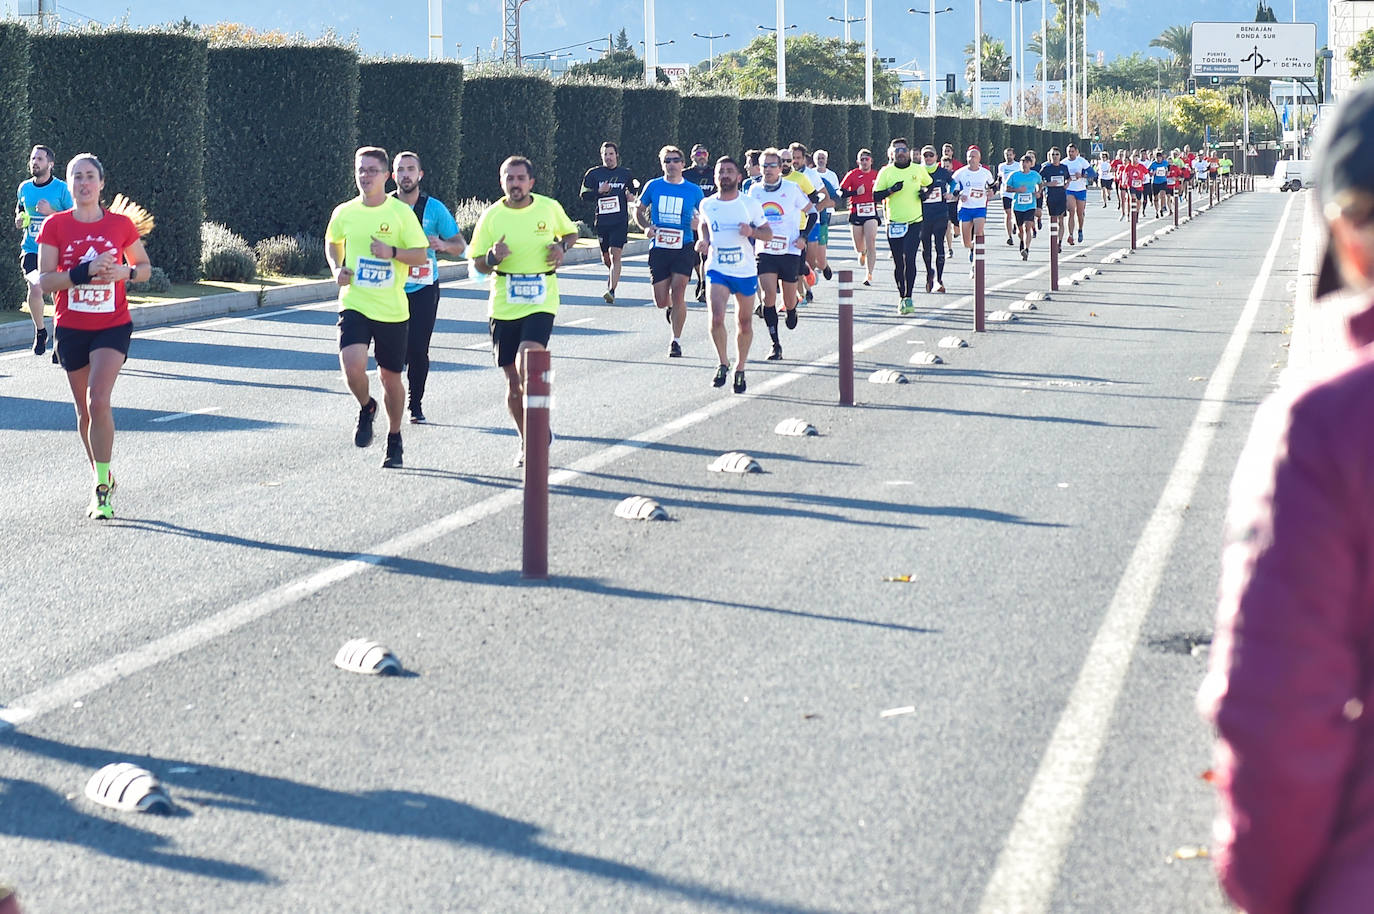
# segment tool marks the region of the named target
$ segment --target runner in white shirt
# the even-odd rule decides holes
[[[981,152],[977,146],[969,146],[967,153],[968,164],[954,173],[954,181],[959,193],[959,207],[958,211],[964,246],[968,249],[970,264],[974,261],[974,235],[984,232],[989,192],[989,188],[995,184],[996,179],[992,172],[981,165]],[[971,267],[971,276],[975,267]]]
[[[819,172],[807,162],[808,152],[807,147],[799,142],[794,142],[788,148],[792,170],[802,174],[810,181],[819,199],[817,205],[818,218],[805,235],[806,247],[805,260],[813,271],[820,271],[823,264],[821,236],[821,221],[819,215],[830,202],[826,188]],[[811,301],[813,297],[809,286],[814,285],[815,276],[806,277],[804,271],[799,284],[799,293],[806,295],[806,301]],[[800,288],[804,283],[808,288]]]
[[[1080,155],[1076,145],[1068,144],[1066,148],[1067,155],[1062,163],[1070,173],[1067,188],[1067,228],[1070,233],[1077,231],[1077,241],[1081,243],[1084,239],[1083,229],[1086,211],[1086,204],[1088,183],[1087,172],[1091,167],[1091,163]]]
[[[735,365],[733,391],[738,394],[746,391],[744,369],[753,334],[752,321],[758,278],[754,241],[766,242],[772,238],[772,230],[757,199],[739,193],[741,174],[738,164],[729,156],[720,156],[715,165],[716,194],[703,200],[700,209],[698,252],[706,256],[707,297],[711,315],[710,333],[719,357],[719,364],[713,383],[716,388],[724,386],[729,372],[725,311],[730,296],[735,295],[737,324],[736,341],[737,359]]]
[[[826,280],[830,280],[834,274],[828,263],[828,249],[830,216],[834,212],[839,194],[840,178],[832,171],[828,169],[828,151],[819,148],[813,155],[814,169],[818,177],[823,179],[816,185],[825,191],[827,198],[820,209],[818,222],[819,234],[819,249],[821,272]]]
[[[777,304],[778,287],[781,282],[788,329],[795,329],[797,324],[796,307],[798,296],[797,283],[806,242],[799,230],[812,228],[817,217],[815,208],[808,196],[795,182],[783,179],[781,172],[781,153],[775,147],[764,151],[759,157],[764,179],[751,185],[749,195],[760,203],[772,230],[772,238],[757,247],[758,275],[763,294],[763,304],[759,311],[768,328],[774,347],[768,360],[780,360],[782,355],[777,326]]]
[[[1004,150],[1004,162],[999,164],[997,172],[999,185],[1001,189],[1002,206],[1005,214],[1005,226],[1007,233],[1007,245],[1013,245],[1016,231],[1013,208],[1013,195],[1006,190],[1006,179],[1012,174],[1021,170],[1020,164],[1016,159],[1015,149],[1007,146]]]

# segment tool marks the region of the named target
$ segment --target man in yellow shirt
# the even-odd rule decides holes
[[[401,377],[406,361],[409,309],[404,287],[409,267],[427,264],[428,240],[411,207],[385,192],[390,170],[388,153],[379,147],[362,147],[355,154],[355,178],[360,196],[334,208],[325,233],[325,255],[341,292],[338,328],[341,367],[349,388],[361,406],[353,443],[360,448],[371,445],[377,404],[370,394],[367,367],[369,345],[373,345],[390,428],[383,468],[402,467],[401,420],[406,392]]]
[[[523,466],[525,449],[523,404],[525,389],[525,351],[547,348],[559,302],[556,271],[562,265],[564,254],[576,244],[578,229],[555,199],[532,193],[535,177],[532,162],[523,156],[511,156],[502,163],[499,174],[506,196],[483,212],[475,228],[469,249],[474,269],[483,274],[494,274],[489,299],[489,322],[494,358],[508,380],[507,406],[522,440],[514,465]]]
[[[890,145],[893,161],[879,171],[874,187],[874,200],[886,203],[888,217],[887,234],[894,265],[894,274],[899,296],[898,314],[911,314],[914,310],[912,297],[920,248],[920,224],[923,218],[923,189],[932,184],[931,174],[922,163],[913,162],[907,137],[893,138]]]

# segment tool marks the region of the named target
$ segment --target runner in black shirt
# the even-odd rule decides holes
[[[1049,161],[1040,167],[1039,171],[1044,183],[1044,198],[1048,213],[1058,227],[1058,236],[1061,244],[1066,241],[1070,245],[1074,244],[1073,236],[1065,237],[1065,218],[1067,211],[1067,186],[1069,179],[1069,170],[1062,164],[1060,150],[1053,146],[1048,152]]]
[[[704,198],[715,194],[716,190],[714,171],[709,163],[709,152],[703,144],[697,144],[692,147],[691,156],[693,165],[683,170],[683,178],[701,188]],[[695,268],[697,278],[696,297],[699,302],[706,302],[704,267],[704,259],[698,254]]]
[[[581,199],[596,202],[595,226],[599,239],[603,262],[609,269],[608,287],[602,298],[608,303],[614,303],[616,289],[622,270],[622,252],[627,239],[629,204],[627,195],[638,188],[628,169],[618,165],[618,148],[615,143],[608,141],[602,144],[600,151],[603,165],[587,170],[582,183]]]
[[[926,270],[926,291],[946,292],[942,274],[946,258],[945,242],[948,230],[949,208],[950,200],[957,204],[958,196],[952,173],[946,165],[937,162],[934,146],[926,145],[922,151],[923,164],[931,173],[932,184],[921,190],[922,195],[923,217],[920,228],[920,240],[922,256]],[[934,249],[935,259],[932,266],[932,245]]]

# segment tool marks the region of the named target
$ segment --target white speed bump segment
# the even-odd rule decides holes
[[[774,433],[781,436],[798,437],[818,436],[819,432],[815,427],[804,420],[799,418],[790,418],[782,421],[774,428]]]
[[[375,641],[364,639],[354,639],[347,642],[339,649],[334,660],[336,666],[346,671],[366,675],[399,675],[402,671],[401,664],[395,655],[387,648]]]
[[[719,457],[709,465],[708,469],[714,472],[731,473],[735,474],[762,473],[762,467],[749,455],[742,452],[728,452]]]
[[[1007,310],[996,310],[991,312],[987,313],[986,318],[989,322],[1009,322],[1018,321],[1018,316]]]
[[[873,372],[868,379],[870,383],[885,384],[904,384],[908,383],[908,379],[904,374],[892,369],[880,369]],[[913,361],[917,358],[913,355]]]
[[[909,360],[909,364],[922,365],[937,365],[944,364],[943,358],[937,354],[924,350],[913,353]]]
[[[645,496],[631,496],[619,502],[615,510],[615,516],[623,519],[634,520],[665,520],[669,519],[667,512],[658,502]]]
[[[106,765],[92,776],[85,787],[85,796],[98,804],[124,812],[144,812],[170,815],[174,808],[171,800],[155,776],[149,771],[130,763],[124,762]]]
[[[964,348],[968,347],[968,342],[959,337],[955,336],[947,336],[939,340],[938,347],[947,349],[954,348]]]

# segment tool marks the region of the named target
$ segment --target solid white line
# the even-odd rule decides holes
[[[212,407],[208,407],[193,411],[179,413],[157,418],[149,421],[156,423],[164,423],[220,411],[221,407],[216,406]]]
[[[1166,566],[1205,463],[1237,369],[1267,285],[1292,204],[1289,199],[1245,305],[1210,380],[1162,494],[1135,547],[1029,789],[982,898],[978,914],[1042,914],[1047,911],[1063,863],[1064,853],[1097,765],[1143,622],[1154,602]]]
[[[565,324],[560,325],[565,327],[570,326],[575,326],[591,322],[596,319],[593,317],[587,317],[565,323]]]
[[[522,490],[512,488],[379,544],[342,561],[243,602],[171,634],[45,685],[0,707],[0,728],[16,726],[58,709],[153,666],[194,649],[382,563],[422,547],[446,535],[522,502]],[[760,383],[746,395],[724,398],[594,453],[550,474],[549,486],[560,485],[601,468],[757,397],[816,373],[838,362],[839,352],[834,352]],[[969,305],[972,295],[954,298],[928,314],[893,326],[855,344],[855,352],[862,352],[900,336],[939,317],[941,313]],[[990,287],[996,290],[1042,273],[1043,267]],[[1116,240],[1112,237],[1082,252],[1087,252]]]

